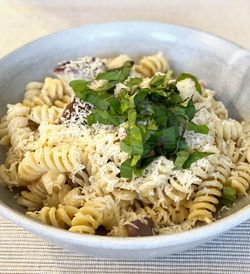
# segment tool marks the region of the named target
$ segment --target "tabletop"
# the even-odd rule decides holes
[[[169,23],[192,27],[211,32],[237,43],[250,50],[250,0],[212,0],[208,1],[192,0],[129,0],[125,1],[105,0],[63,0],[45,0],[41,1],[31,0],[0,0],[0,32],[1,36],[0,49],[0,58],[20,46],[44,35],[60,30],[92,23],[131,20],[149,20]],[[192,250],[162,258],[134,261],[112,260],[95,258],[77,254],[64,250],[34,236],[19,227],[0,217],[0,273],[107,273],[175,273],[179,274],[198,273],[250,273],[250,220],[210,242]]]

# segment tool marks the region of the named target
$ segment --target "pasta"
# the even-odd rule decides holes
[[[56,123],[63,111],[63,108],[60,108],[53,106],[49,108],[47,105],[42,105],[44,106],[39,106],[33,107],[29,116],[29,119],[33,121],[38,124],[39,124],[43,123],[41,122]]]
[[[72,220],[74,216],[78,210],[76,207],[68,205],[60,205],[57,208],[55,207],[48,208],[50,207],[44,206],[40,211],[34,212],[28,212],[27,215],[42,222],[46,224],[52,225],[56,227],[67,228],[67,227],[71,227]]]
[[[3,145],[9,145],[10,143],[10,137],[8,133],[8,126],[7,115],[5,116],[1,119],[0,126],[0,144]]]
[[[82,208],[81,207],[72,220],[72,226],[69,230],[73,232],[78,232],[91,234],[95,234],[95,230],[101,225],[104,226],[109,231],[114,225],[118,223],[118,214],[117,209],[115,204],[110,196],[106,196],[104,197],[99,197],[91,201],[87,201]]]
[[[147,77],[151,77],[157,73],[158,72],[166,72],[168,68],[168,65],[166,60],[162,54],[160,53],[158,53],[158,54],[150,56],[143,57],[139,62],[139,64],[135,66],[135,71]]]
[[[165,234],[190,229],[196,226],[213,222],[218,210],[227,206],[232,206],[236,198],[247,194],[250,187],[250,124],[246,121],[240,122],[228,117],[228,111],[222,102],[215,99],[215,92],[208,89],[193,76],[185,73],[174,79],[167,60],[161,52],[153,55],[145,56],[135,63],[126,53],[116,57],[104,59],[92,57],[85,57],[61,63],[54,69],[54,73],[58,78],[47,77],[41,82],[34,81],[26,84],[23,102],[7,106],[7,112],[0,121],[0,144],[7,147],[5,163],[0,165],[0,180],[5,186],[18,191],[17,202],[28,210],[26,215],[45,224],[69,230],[71,232],[126,237]]]
[[[245,192],[249,189],[250,185],[250,166],[249,164],[244,162],[240,162],[231,173],[231,175],[229,178],[229,183],[231,187],[235,189],[240,196],[247,195],[247,192]]]

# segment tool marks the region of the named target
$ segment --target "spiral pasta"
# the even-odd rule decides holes
[[[231,175],[228,180],[230,186],[235,189],[238,195],[241,196],[247,195],[247,192],[245,192],[249,189],[250,185],[250,165],[249,163],[241,162],[237,164],[235,168],[231,173]]]
[[[237,146],[237,143],[230,139],[230,140],[225,141],[223,140],[222,139],[218,146],[220,149],[221,153],[228,157],[232,162],[232,163],[236,164],[237,163],[245,160],[246,156],[246,151],[245,151]]]
[[[41,180],[48,194],[51,195],[54,190],[57,189],[61,189],[64,184],[65,184],[66,180],[66,175],[53,170],[51,170],[42,175]]]
[[[95,230],[101,225],[105,227],[109,231],[118,221],[118,214],[116,206],[114,202],[110,196],[106,196],[104,197],[99,197],[91,201],[87,201],[82,208],[79,209],[72,221],[72,225],[69,231],[73,232],[77,232],[91,234],[95,234]]]
[[[3,116],[0,122],[0,144],[3,145],[9,145],[10,143],[10,137],[8,133],[8,126],[7,115],[6,115],[4,116]]]
[[[218,145],[222,139],[226,141],[232,139],[230,140],[235,141],[240,138],[240,137],[242,133],[242,128],[241,124],[237,121],[232,119],[227,119],[229,120],[217,120],[215,123],[216,137],[216,141]]]
[[[55,105],[58,107],[64,107],[70,100],[71,92],[69,88],[64,85],[62,81],[58,79],[54,79],[49,77],[45,78],[45,79],[44,83],[36,82],[31,82],[27,84],[24,98],[23,103],[25,105],[30,107],[47,105],[49,107]]]
[[[58,172],[72,172],[79,167],[82,162],[82,150],[76,147],[62,146],[60,147],[56,147],[52,148],[48,147],[40,148],[33,152],[26,152],[24,159],[20,163],[18,169],[18,173],[21,178],[27,181],[32,181],[38,178],[44,173],[51,170]]]
[[[198,187],[198,191],[196,192],[195,197],[193,201],[190,206],[190,214],[188,215],[188,219],[191,220],[197,220],[202,221],[207,223],[211,223],[213,219],[213,213],[217,211],[215,206],[219,203],[218,197],[222,196],[222,191],[223,185],[219,182],[216,180],[206,180],[201,183]]]
[[[217,117],[223,120],[224,119],[228,119],[228,112],[224,105],[221,101],[217,101],[213,99],[212,100],[212,104],[211,108],[214,113],[215,113]]]
[[[46,206],[41,209],[40,211],[34,212],[26,212],[27,216],[31,217],[40,221],[46,224],[58,227],[64,228],[71,227],[72,220],[74,216],[78,210],[76,207],[69,205],[60,205],[56,208],[57,207],[51,207],[51,208]]]
[[[147,77],[151,77],[157,73],[158,72],[166,72],[169,66],[166,59],[165,58],[162,53],[160,53],[153,55],[144,57],[140,60],[138,65],[135,65],[135,71]]]
[[[58,205],[63,203],[63,200],[66,195],[72,190],[72,187],[66,183],[59,188],[53,188],[53,190],[51,194],[47,196],[47,198],[44,204],[49,207],[58,207]]]
[[[53,102],[56,100],[60,100],[64,98],[64,95],[68,95],[70,96],[72,94],[70,90],[66,88],[66,87],[62,80],[50,78],[51,77],[46,77],[48,78],[45,78],[44,84],[41,90],[41,94],[49,97]]]
[[[42,105],[44,106],[36,106],[31,109],[31,112],[29,116],[29,119],[33,121],[38,124],[39,124],[42,122],[53,123],[53,124],[57,122],[63,111],[63,110],[64,109],[53,106],[49,108],[47,105]]]
[[[28,210],[39,210],[43,205],[43,199],[44,201],[47,197],[47,192],[42,181],[41,180],[37,180],[39,181],[27,185],[27,189],[30,191],[22,191],[21,194],[18,198],[17,202],[21,205],[27,207]]]

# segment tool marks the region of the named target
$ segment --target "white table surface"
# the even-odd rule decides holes
[[[86,24],[104,22],[128,20],[150,20],[182,25],[197,28],[214,33],[237,43],[246,48],[250,49],[250,0],[244,0],[157,0],[130,0],[126,1],[104,0],[41,0],[0,0],[0,58],[20,46],[44,35],[57,31]],[[198,273],[250,273],[250,221],[245,223],[214,240],[193,250],[163,258],[158,259],[135,261],[118,261],[87,257],[63,250],[48,243],[34,236],[0,217],[0,274],[15,273],[175,273],[179,274]]]

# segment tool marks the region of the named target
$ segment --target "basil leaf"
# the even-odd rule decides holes
[[[123,151],[128,153],[130,156],[132,153],[132,148],[131,146],[128,138],[124,139],[124,140],[120,142],[120,147],[122,151],[123,149]]]
[[[189,121],[187,125],[187,129],[189,130],[193,130],[196,133],[208,134],[209,130],[209,129],[205,124],[197,125],[194,123],[190,121]]]
[[[114,69],[109,70],[98,74],[96,78],[97,80],[101,80],[101,79],[105,80],[110,81],[122,82],[127,79],[130,73],[132,67],[134,63],[135,62],[129,61],[127,61],[122,67]]]
[[[143,158],[140,162],[140,166],[143,168],[147,167],[148,165],[154,161],[157,157],[158,156],[151,156]]]
[[[234,188],[224,186],[223,188],[222,195],[222,203],[227,206],[231,208],[234,203],[236,199],[236,193],[235,189],[232,189]]]
[[[141,79],[143,78],[136,77],[134,78],[132,78],[126,82],[126,86],[127,86],[131,89],[135,86],[139,85],[143,80]]]
[[[103,110],[107,110],[109,106],[109,103],[104,99],[100,97],[96,94],[93,92],[89,93],[86,93],[84,101],[88,102],[92,104],[98,108],[102,109]]]
[[[160,85],[164,82],[164,76],[162,75],[158,75],[154,76],[151,80],[149,84],[151,87],[156,87]]]
[[[109,125],[115,125],[117,126],[123,122],[123,121],[122,117],[118,116],[114,116],[110,115],[107,111],[104,111],[100,109],[93,109],[92,113],[87,117],[87,118],[88,125],[93,125],[91,124],[96,123],[98,122],[102,124]]]
[[[181,169],[183,166],[185,162],[186,162],[190,155],[190,152],[189,152],[185,150],[177,152],[176,156],[177,154],[177,156],[175,160],[175,165],[177,169]]]
[[[129,129],[129,136],[130,144],[132,148],[132,154],[135,155],[142,155],[143,153],[144,148],[143,147],[142,135],[139,127],[134,125]]]
[[[121,177],[128,178],[128,179],[132,179],[133,175],[133,167],[131,165],[131,160],[130,158],[128,159],[121,164],[120,169],[120,173]]]
[[[194,81],[196,89],[201,95],[202,93],[202,89],[200,84],[196,77],[191,74],[187,73],[183,73],[181,74],[177,77],[176,82],[178,82],[184,80],[188,78]]]
[[[135,109],[133,108],[131,109],[129,109],[128,112],[128,118],[129,126],[132,126],[136,124],[137,113]]]
[[[196,162],[196,161],[211,155],[214,153],[204,152],[200,152],[196,151],[196,152],[191,153],[188,158],[183,165],[183,168],[189,168],[192,164],[192,163]]]
[[[75,92],[81,92],[88,91],[91,89],[87,86],[89,82],[85,80],[74,80],[70,82],[70,85],[74,91]]]
[[[186,150],[188,149],[188,146],[184,137],[183,136],[179,137],[179,138],[177,142],[177,151]]]
[[[104,92],[109,91],[115,87],[117,83],[117,81],[110,81],[106,83],[101,87],[98,88],[94,91],[99,92]]]
[[[162,74],[154,76],[151,80],[149,84],[151,88],[155,90],[160,89],[165,89],[167,86],[169,82],[172,79],[171,75],[172,77],[172,71],[168,71],[166,74]]]
[[[194,118],[196,111],[194,104],[192,99],[190,99],[185,109],[186,116],[187,116],[189,120],[192,120]]]
[[[132,167],[136,166],[136,165],[141,158],[141,156],[139,155],[134,155],[132,159],[131,164]]]
[[[88,86],[88,81],[84,80],[74,80],[70,82],[70,86],[71,86],[76,96],[80,99],[84,101],[86,101],[85,99],[89,92],[93,92],[92,91]]]
[[[134,102],[135,106],[137,106],[141,104],[145,103],[145,99],[147,95],[151,93],[151,90],[147,89],[140,89],[136,94],[134,97]]]

